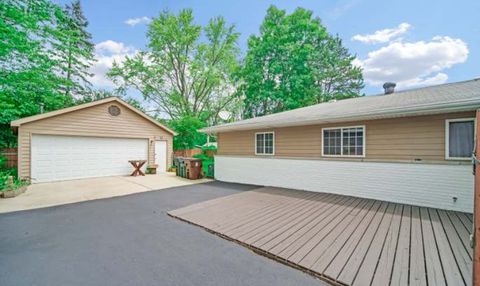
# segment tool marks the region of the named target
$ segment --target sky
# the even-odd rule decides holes
[[[472,79],[480,77],[480,23],[479,18],[480,0],[418,0],[388,1],[346,0],[276,1],[244,0],[240,1],[204,0],[151,1],[143,0],[130,1],[124,0],[82,0],[83,10],[90,24],[88,29],[96,46],[96,54],[97,62],[92,69],[94,76],[92,82],[96,88],[112,89],[114,84],[105,77],[105,73],[111,66],[114,60],[121,62],[123,58],[145,48],[147,43],[146,34],[148,23],[162,11],[166,10],[176,13],[181,9],[192,8],[196,23],[203,25],[214,16],[223,16],[228,23],[234,24],[241,35],[238,44],[242,54],[246,53],[248,36],[257,34],[268,7],[273,5],[292,13],[298,6],[313,11],[315,17],[319,17],[331,34],[338,34],[351,53],[357,56],[355,63],[363,68],[365,87],[362,91],[365,95],[383,93],[382,84],[387,81],[396,81],[398,90]],[[56,0],[61,5],[70,1]],[[130,91],[131,95],[137,97],[138,93]]]

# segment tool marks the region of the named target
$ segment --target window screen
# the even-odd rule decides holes
[[[466,120],[464,121],[457,121],[449,122],[448,127],[449,128],[448,132],[449,136],[448,141],[449,145],[448,155],[452,158],[471,158],[474,147],[474,120]]]

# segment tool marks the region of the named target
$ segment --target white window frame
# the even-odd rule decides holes
[[[450,157],[449,154],[449,127],[451,122],[474,121],[474,143],[475,145],[476,131],[476,122],[475,118],[456,118],[454,119],[446,119],[445,122],[445,160],[460,160],[469,161],[473,158],[469,157],[468,158],[464,157]]]
[[[256,132],[254,136],[255,148],[255,155],[268,156],[274,156],[275,154],[275,132],[273,131],[267,131],[263,132]],[[260,134],[272,134],[272,153],[257,153],[257,135]],[[265,145],[263,147],[264,151],[265,149]],[[265,140],[264,141],[265,143]]]
[[[321,133],[321,151],[322,157],[329,157],[356,158],[365,158],[366,154],[366,125],[359,125],[355,126],[342,126],[334,127],[322,128]],[[363,130],[362,154],[363,155],[343,155],[343,129],[348,129],[351,128],[362,128]],[[324,154],[324,130],[333,130],[336,129],[340,129],[341,133],[341,154],[339,155],[334,155]]]

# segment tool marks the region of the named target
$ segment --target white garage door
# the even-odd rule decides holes
[[[31,147],[31,173],[33,182],[42,182],[83,178],[119,175],[127,175],[134,171],[128,160],[147,160],[148,154],[148,139],[142,139],[107,138],[93,137],[58,136],[46,135],[33,135]]]

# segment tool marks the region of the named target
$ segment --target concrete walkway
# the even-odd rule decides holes
[[[26,192],[14,198],[6,199],[0,199],[0,213],[2,213],[40,208],[92,200],[127,195],[137,193],[174,187],[202,183],[211,181],[210,179],[192,180],[176,177],[174,173],[164,173],[166,174],[151,175],[134,177],[126,176],[121,176],[94,178],[34,184],[28,187]]]

